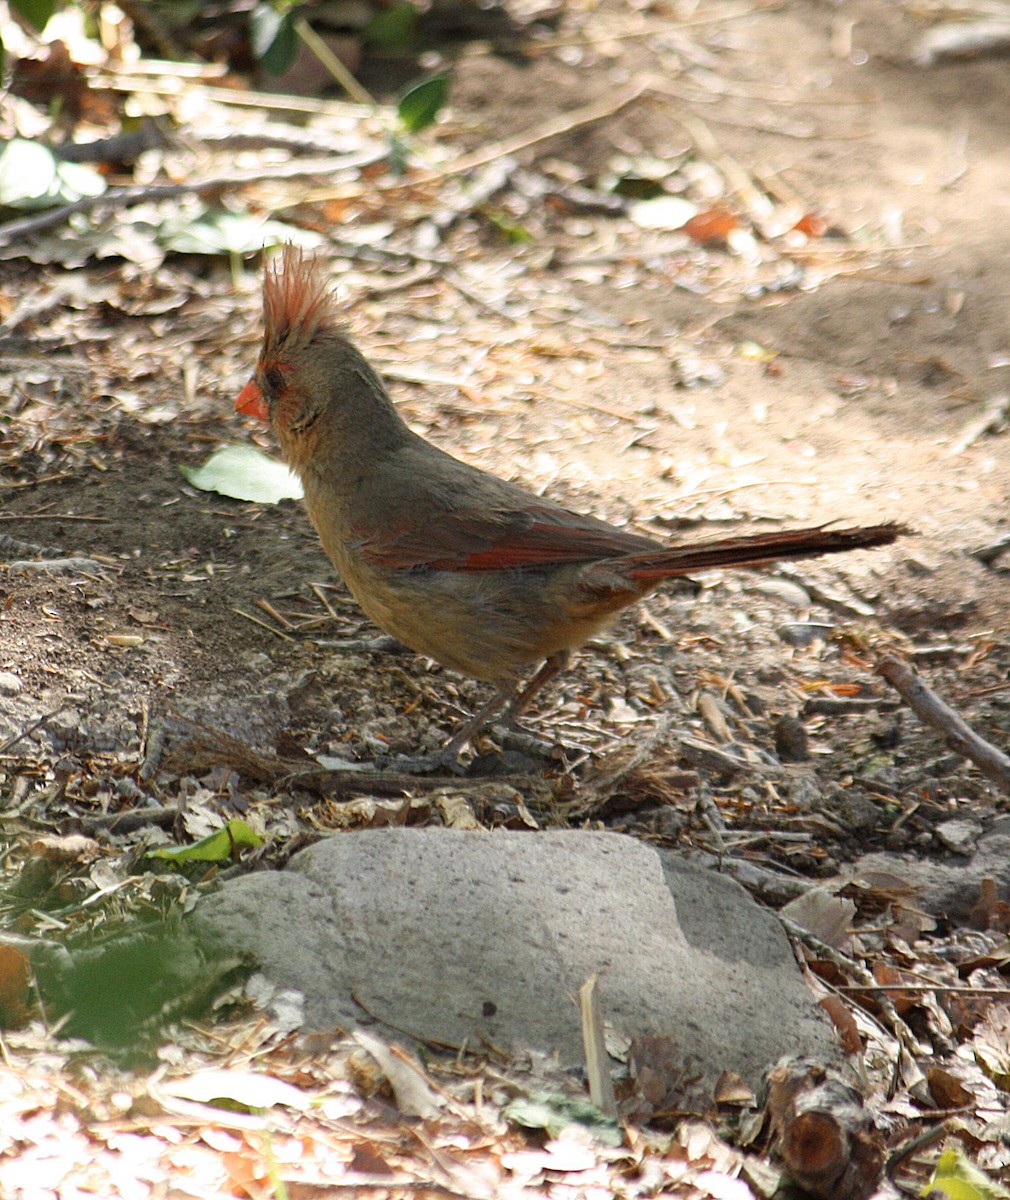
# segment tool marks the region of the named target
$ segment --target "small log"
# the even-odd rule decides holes
[[[767,1109],[778,1151],[789,1175],[798,1186],[817,1200],[867,1200],[879,1186],[884,1164],[884,1142],[858,1092],[841,1078],[837,1071],[805,1058],[784,1058],[767,1075],[768,1093]]]

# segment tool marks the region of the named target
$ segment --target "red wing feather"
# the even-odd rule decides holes
[[[591,562],[632,553],[662,549],[655,541],[564,510],[546,508],[528,511],[496,512],[484,516],[449,512],[425,527],[384,534],[381,546],[376,540],[360,539],[359,546],[368,559],[395,568],[428,567],[433,569],[477,572],[513,568],[559,565],[575,562]]]

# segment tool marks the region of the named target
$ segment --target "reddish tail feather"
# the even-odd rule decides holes
[[[900,536],[912,531],[897,522],[873,526],[835,529],[821,527],[712,540],[625,556],[621,564],[632,578],[644,583],[719,567],[754,567],[788,559],[799,559],[859,549],[868,549],[893,543]]]

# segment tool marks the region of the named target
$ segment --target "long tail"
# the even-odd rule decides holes
[[[703,541],[625,556],[621,560],[622,573],[642,584],[719,567],[756,567],[782,560],[806,558],[859,549],[868,549],[891,544],[899,537],[913,531],[897,522],[873,526],[832,529],[824,526]]]

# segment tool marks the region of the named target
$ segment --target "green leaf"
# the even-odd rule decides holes
[[[102,176],[88,165],[58,161],[50,150],[39,143],[14,138],[0,149],[0,208],[6,207],[27,210],[50,208],[60,204],[72,203],[85,197],[101,195],[107,188]]]
[[[254,447],[247,445],[229,445],[214,453],[202,465],[195,467],[180,464],[180,471],[190,484],[199,489],[250,502],[274,504],[284,499],[301,499],[303,494],[301,483],[284,464],[270,458]]]
[[[166,860],[178,864],[189,862],[205,862],[220,863],[229,861],[235,856],[235,852],[243,847],[255,847],[263,844],[263,839],[245,823],[237,818],[232,818],[224,827],[188,846],[180,847],[159,847],[148,852],[149,857]]]
[[[250,13],[250,42],[253,53],[259,64],[272,75],[280,75],[289,69],[295,60],[298,49],[298,39],[294,27],[296,8],[281,12],[266,0],[262,0]]]
[[[448,97],[449,82],[447,74],[440,74],[432,77],[413,87],[402,96],[397,105],[397,114],[402,125],[407,132],[414,133],[419,132],[433,123]]]
[[[527,1128],[543,1129],[552,1137],[556,1137],[566,1126],[577,1124],[586,1128],[603,1144],[614,1146],[623,1145],[623,1133],[617,1121],[608,1118],[588,1101],[553,1093],[535,1093],[527,1097],[519,1097],[509,1103],[503,1110],[503,1115],[508,1119]]]
[[[1006,1200],[1010,1195],[1008,1190],[969,1161],[960,1149],[951,1148],[943,1151],[938,1161],[933,1178],[923,1191],[923,1195],[939,1192],[950,1200]]]
[[[501,210],[485,206],[479,210],[505,240],[511,244],[520,244],[529,242],[533,240],[533,234],[524,226],[520,224]]]
[[[378,11],[362,32],[363,40],[384,50],[397,51],[407,49],[414,41],[418,20],[418,12],[414,5],[408,2],[395,4],[388,8]]]
[[[56,7],[56,0],[11,0],[11,9],[38,32],[42,32],[55,11]]]

